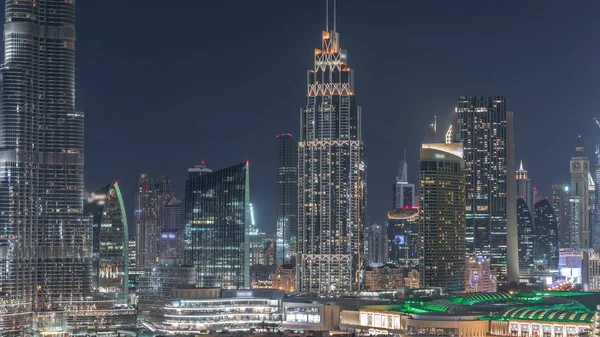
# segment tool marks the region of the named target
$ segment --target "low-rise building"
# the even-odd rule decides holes
[[[296,270],[294,266],[290,264],[284,264],[276,269],[275,273],[271,276],[272,282],[272,287],[275,289],[287,292],[296,292]]]
[[[369,266],[365,268],[365,286],[366,290],[382,290],[399,288],[405,286],[405,278],[407,275],[409,269],[405,268],[401,268],[393,264],[387,264],[380,266]]]
[[[497,292],[497,283],[495,275],[492,273],[489,259],[482,256],[468,256],[466,264],[466,280],[465,291],[466,293],[487,292]]]

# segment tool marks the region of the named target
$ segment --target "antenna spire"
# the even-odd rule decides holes
[[[326,31],[329,31],[329,0],[326,0]]]
[[[336,26],[337,18],[337,0],[334,0],[334,18],[333,31],[336,32],[337,32]]]

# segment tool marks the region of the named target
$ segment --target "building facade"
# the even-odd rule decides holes
[[[296,292],[296,271],[295,266],[287,264],[289,265],[283,265],[278,267],[273,275],[271,276],[273,289],[280,290],[286,292]]]
[[[163,205],[162,212],[162,224],[158,248],[159,254],[159,259],[183,259],[185,239],[185,212],[184,203],[173,196]]]
[[[479,257],[467,256],[466,278],[465,293],[497,292],[497,282],[496,277],[492,272],[490,262],[484,257]]]
[[[291,134],[280,134],[276,136],[277,146],[276,150],[277,154],[276,162],[277,168],[277,224],[276,261],[277,265],[281,265],[291,263],[295,258],[297,241],[298,191],[298,151],[297,142]]]
[[[576,150],[570,161],[570,166],[571,180],[569,201],[571,214],[570,229],[569,227],[571,241],[568,248],[580,248],[582,249],[591,248],[590,217],[589,207],[590,203],[589,185],[593,184],[590,178],[590,170],[589,161],[583,150],[583,146],[579,143],[576,148]]]
[[[515,166],[514,147],[513,114],[506,111],[505,96],[461,96],[454,114],[453,129],[458,140],[462,141],[466,163],[467,219],[467,244],[469,253],[479,256],[489,257],[492,267],[500,282],[511,281],[518,282],[518,254],[516,204],[513,199],[516,194],[516,180],[512,170]]]
[[[393,209],[410,208],[414,208],[415,194],[415,185],[408,182],[408,166],[405,157],[404,160],[400,163],[398,173],[396,177],[396,181],[393,186]]]
[[[420,230],[423,240],[421,254],[420,272],[422,287],[441,287],[446,288],[448,292],[457,293],[464,291],[465,285],[466,242],[465,237],[466,228],[465,221],[465,162],[463,158],[462,147],[460,143],[425,143],[420,151],[419,178],[420,214]]]
[[[558,270],[559,258],[559,251],[558,228],[556,217],[552,206],[548,200],[544,199],[535,204],[535,219],[536,219],[534,247],[535,264],[541,269],[548,270]]]
[[[518,198],[516,202],[517,206],[518,237],[519,239],[518,247],[519,257],[519,269],[520,273],[527,273],[533,271],[534,267],[534,232],[533,219],[534,217],[529,208],[524,198]]]
[[[363,154],[364,146],[361,129],[361,111],[357,105],[354,90],[353,71],[348,65],[346,51],[340,48],[338,31],[326,29],[322,34],[322,48],[314,50],[314,68],[308,71],[306,106],[301,111],[301,128],[298,153],[299,212],[298,217],[298,292],[322,292],[358,290],[360,286],[360,275],[363,264],[363,237],[366,197],[366,167]]]
[[[142,270],[151,265],[155,264],[158,259],[158,241],[160,237],[160,229],[159,206],[157,193],[153,179],[150,174],[142,174],[139,179],[135,199],[134,225],[136,244],[136,268]]]
[[[405,286],[405,269],[392,264],[383,264],[385,265],[373,266],[367,266],[365,269],[365,290],[374,291],[400,288]]]
[[[364,254],[365,258],[365,263],[369,264],[384,264],[388,262],[387,232],[386,227],[375,223],[366,227],[365,232],[365,250]]]
[[[23,2],[5,1],[4,50],[4,63],[1,70],[0,123],[0,279],[2,298],[0,302],[0,329],[5,333],[18,332],[29,326],[32,318],[31,312],[59,307],[59,303],[81,301],[91,293],[92,242],[85,240],[91,236],[91,226],[82,226],[84,191],[83,183],[84,165],[84,115],[75,110],[75,1],[45,0]]]
[[[129,243],[127,217],[123,198],[117,181],[90,194],[87,202],[84,206],[84,215],[90,217],[93,225],[93,278],[93,288],[95,293],[106,299],[112,299],[126,302],[128,297],[129,279]]]
[[[419,208],[404,208],[398,209],[388,212],[387,235],[388,261],[402,267],[416,267],[419,263],[419,258],[423,244],[422,236],[419,230],[420,223],[419,220]]]
[[[186,243],[184,255],[186,264],[197,267],[199,287],[220,287],[226,289],[249,288],[249,248],[248,225],[250,214],[250,200],[249,162],[245,162],[216,171],[203,173],[187,180],[185,203],[186,220],[185,237]]]
[[[552,187],[552,196],[551,201],[553,209],[554,209],[558,228],[558,232],[559,248],[571,248],[570,244],[572,241],[570,227],[571,217],[569,199],[570,199],[569,192],[569,185],[553,184]]]

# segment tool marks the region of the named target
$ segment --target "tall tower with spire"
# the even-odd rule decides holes
[[[523,198],[530,212],[533,212],[534,207],[534,203],[533,192],[531,185],[531,181],[528,177],[528,171],[524,169],[523,162],[521,159],[519,168],[516,172],[517,190],[517,198]]]
[[[396,180],[393,186],[393,209],[410,208],[414,206],[415,189],[415,185],[408,183],[407,167],[406,154],[406,150],[404,153],[404,159],[400,162],[398,170],[398,174],[396,176]]]
[[[327,21],[326,30],[322,32],[321,48],[314,51],[314,67],[308,71],[306,105],[301,111],[301,125],[298,152],[298,234],[297,289],[302,292],[325,292],[358,290],[360,285],[360,273],[363,263],[363,233],[366,199],[366,166],[363,154],[364,148],[361,129],[361,110],[356,104],[353,71],[348,65],[346,51],[340,48],[335,16],[336,0],[333,1],[333,29],[329,30],[329,18]],[[327,19],[329,16],[329,1],[327,1]]]
[[[570,224],[571,238],[572,242],[570,244],[570,248],[591,248],[590,223],[590,214],[589,210],[590,200],[589,188],[590,182],[590,177],[589,158],[583,153],[584,149],[581,143],[581,139],[579,137],[575,152],[570,161],[570,171],[571,177],[570,196],[569,201],[572,215]]]

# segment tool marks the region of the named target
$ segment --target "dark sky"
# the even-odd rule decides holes
[[[183,197],[187,168],[203,160],[216,169],[251,159],[251,194],[260,228],[275,228],[275,133],[285,132],[298,133],[300,108],[304,105],[307,68],[311,67],[313,49],[320,46],[320,32],[324,27],[324,0],[241,0],[219,1],[181,0],[79,0],[78,4],[77,107],[86,113],[86,188],[91,191],[118,178],[123,187],[129,215],[133,213],[133,195],[138,175],[143,172],[171,174],[179,197]],[[357,99],[363,110],[363,127],[368,163],[368,214],[371,221],[382,221],[391,203],[391,187],[403,149],[407,148],[410,180],[415,180],[419,147],[428,122],[436,115],[446,123],[459,94],[506,94],[508,109],[515,112],[516,124],[517,159],[523,158],[535,185],[547,193],[551,183],[568,181],[568,162],[578,134],[582,134],[590,156],[592,144],[600,137],[600,131],[592,123],[592,117],[599,116],[600,38],[600,1],[519,0],[511,1],[455,1],[339,0],[338,26],[342,47],[348,50],[350,67],[354,67]]]

